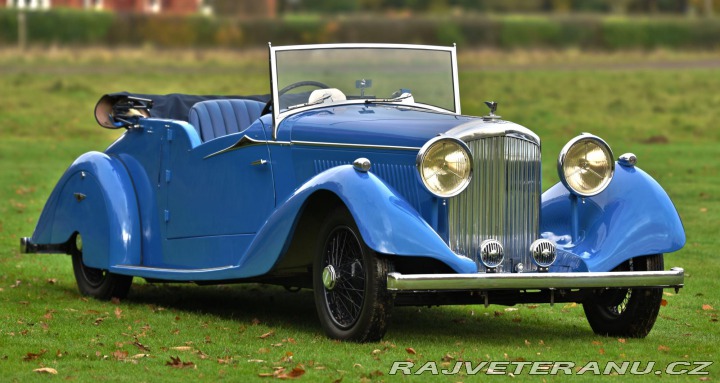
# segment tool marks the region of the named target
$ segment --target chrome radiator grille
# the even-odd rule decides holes
[[[540,147],[528,141],[510,136],[497,136],[466,142],[473,156],[473,176],[470,184],[464,192],[448,201],[449,246],[454,252],[472,258],[479,266],[479,270],[485,270],[479,259],[479,250],[481,242],[486,239],[496,239],[504,246],[505,259],[498,271],[513,272],[516,264],[522,263],[525,272],[537,269],[530,259],[529,249],[532,242],[539,237],[539,210],[541,190]]]

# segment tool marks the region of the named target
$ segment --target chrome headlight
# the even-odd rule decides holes
[[[458,139],[440,136],[428,141],[420,150],[417,157],[416,163],[420,178],[425,187],[436,196],[443,198],[451,197],[460,193],[468,186],[472,172],[472,156],[466,144]]]
[[[609,185],[614,173],[614,162],[612,152],[607,143],[597,136],[587,134],[583,134],[572,139],[563,147],[558,160],[558,171],[561,182],[572,192],[583,197],[593,196],[603,191]]]

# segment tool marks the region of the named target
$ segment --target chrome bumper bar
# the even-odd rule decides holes
[[[398,273],[389,273],[387,279],[387,289],[391,291],[467,290],[508,290],[567,289],[596,288],[623,288],[638,287],[679,288],[684,286],[684,268],[673,268],[668,271],[599,272],[527,273],[489,273],[467,274],[419,274],[405,275]]]

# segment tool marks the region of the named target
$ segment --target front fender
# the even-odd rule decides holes
[[[559,182],[542,195],[541,214],[541,232],[543,237],[557,242],[559,252],[567,252],[580,257],[586,264],[589,271],[609,271],[624,261],[637,256],[665,253],[676,251],[684,246],[686,238],[681,220],[671,200],[659,184],[650,176],[639,168],[621,166],[616,163],[614,178],[606,189],[596,196],[585,198],[576,198]]]
[[[383,181],[373,174],[356,171],[350,164],[332,168],[315,176],[294,192],[279,206],[259,232],[240,263],[242,274],[259,275],[269,271],[288,245],[294,226],[305,203],[311,195],[322,190],[332,192],[340,198],[350,211],[359,229],[363,239],[370,248],[379,253],[402,256],[422,256],[435,258],[445,263],[459,273],[477,273],[477,267],[471,259],[457,255],[451,251],[442,239],[411,205]],[[270,258],[269,254],[277,255]]]
[[[83,245],[83,260],[86,265],[95,268],[108,269],[111,265],[124,264],[140,264],[140,249],[141,233],[138,215],[138,207],[132,182],[123,164],[117,159],[100,152],[89,152],[79,157],[66,171],[51,194],[44,208],[32,237],[33,244],[63,244],[77,231],[82,235]]]

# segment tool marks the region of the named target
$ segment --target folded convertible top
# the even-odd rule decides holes
[[[254,100],[266,103],[270,100],[270,95],[252,95],[248,96],[230,95],[193,95],[173,93],[174,94],[161,95],[143,94],[126,92],[110,93],[106,96],[117,97],[127,96],[153,100],[153,107],[149,110],[150,117],[188,121],[189,110],[195,103],[208,100],[221,99],[245,99]]]

